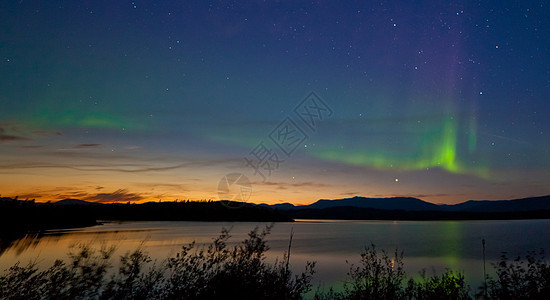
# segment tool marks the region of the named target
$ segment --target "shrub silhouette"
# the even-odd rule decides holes
[[[409,280],[404,294],[406,299],[415,299],[419,300],[426,299],[434,299],[432,300],[441,299],[441,300],[448,299],[471,299],[469,292],[470,288],[465,281],[464,275],[460,273],[456,273],[451,270],[448,270],[440,275],[435,274],[428,278],[425,271],[421,271],[421,281],[415,281],[412,279]]]
[[[111,261],[115,249],[104,245],[95,250],[88,244],[77,245],[70,249],[68,263],[58,259],[51,267],[41,271],[34,260],[24,267],[17,263],[0,276],[0,299],[302,299],[311,289],[315,263],[307,261],[304,273],[294,276],[289,267],[292,234],[290,240],[289,249],[282,259],[270,264],[265,261],[265,254],[269,249],[265,240],[272,227],[268,226],[261,230],[257,228],[249,232],[248,237],[239,244],[229,247],[230,232],[226,229],[209,245],[200,247],[193,243],[183,246],[177,254],[159,263],[153,262],[142,246],[121,256],[118,269],[113,271]],[[420,279],[408,278],[403,269],[403,253],[396,250],[391,256],[386,251],[379,251],[372,245],[363,251],[359,265],[351,265],[343,291],[337,292],[331,289],[327,293],[317,290],[313,297],[319,299],[470,299],[470,289],[461,273],[449,270],[440,275],[427,276],[425,270],[420,273]],[[529,252],[523,260],[520,256],[510,262],[505,252],[501,257],[500,263],[494,265],[496,278],[488,278],[488,283],[476,297],[491,299],[547,299],[550,294],[550,265],[541,249],[539,253]]]
[[[331,289],[327,292],[323,292],[317,291],[314,298],[319,299],[393,299],[471,299],[468,293],[469,289],[462,274],[448,271],[441,275],[434,275],[431,277],[427,277],[425,271],[421,271],[421,281],[416,281],[411,278],[404,284],[406,277],[403,267],[403,252],[395,251],[391,258],[386,251],[378,251],[374,244],[370,247],[366,247],[363,253],[361,253],[361,260],[358,266],[352,265],[348,274],[348,278],[345,283],[343,292],[336,292]]]
[[[306,271],[299,276],[294,277],[288,267],[289,254],[283,261],[270,265],[265,262],[265,253],[268,249],[265,238],[272,227],[267,227],[260,233],[257,228],[249,233],[249,237],[240,244],[231,249],[227,248],[226,243],[230,236],[228,230],[223,230],[221,235],[206,249],[190,252],[195,246],[194,244],[184,247],[176,257],[168,260],[167,268],[169,272],[168,279],[168,298],[224,299],[230,297],[236,299],[300,299],[302,294],[308,292],[311,288],[311,279],[314,272],[314,262],[307,262]]]
[[[365,247],[365,251],[361,255],[361,265],[356,267],[352,266],[348,274],[351,280],[345,283],[345,298],[350,299],[396,299],[400,297],[402,282],[405,275],[402,262],[403,254],[396,251],[391,259],[385,251],[378,252],[372,243],[370,247]]]
[[[550,295],[550,264],[546,260],[542,249],[539,253],[533,252],[529,252],[524,260],[519,256],[511,262],[507,256],[507,253],[502,253],[500,262],[494,265],[496,272],[497,278],[489,278],[488,287],[488,294],[490,299],[547,299]]]
[[[54,262],[53,266],[44,271],[39,271],[35,262],[30,262],[26,267],[21,267],[18,263],[9,269],[6,275],[0,277],[0,299],[72,299],[95,298],[99,296],[105,275],[110,265],[109,260],[115,248],[101,247],[98,251],[87,245],[78,245],[75,250],[69,253],[70,261],[69,265],[59,259]]]
[[[103,247],[97,251],[88,245],[79,245],[76,250],[69,254],[70,262],[66,264],[58,259],[51,267],[41,272],[34,261],[22,268],[18,263],[9,269],[6,274],[0,277],[0,299],[7,299],[239,299],[300,299],[303,294],[311,290],[311,281],[314,270],[314,262],[307,262],[305,272],[299,275],[293,275],[289,268],[290,253],[286,254],[284,259],[271,264],[265,262],[265,253],[269,248],[266,243],[266,236],[270,233],[271,225],[260,231],[256,227],[242,243],[231,248],[227,247],[227,241],[230,237],[228,230],[223,229],[221,235],[207,247],[197,248],[194,243],[182,247],[181,251],[158,266],[156,264],[150,265],[151,259],[141,247],[121,256],[119,270],[106,279],[110,266],[110,260],[115,248]]]

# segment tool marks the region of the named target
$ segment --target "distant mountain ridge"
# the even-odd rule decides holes
[[[454,205],[442,206],[443,209],[450,211],[486,212],[500,212],[523,211],[546,210],[550,210],[550,195],[545,196],[532,197],[509,200],[472,200],[457,204]]]
[[[412,197],[371,198],[356,196],[351,198],[337,199],[332,200],[322,199],[308,205],[294,205],[290,203],[275,204],[273,205],[261,204],[275,209],[282,210],[327,209],[339,207],[344,207],[367,208],[379,210],[426,211],[457,212],[519,212],[543,210],[550,210],[550,195],[547,196],[533,197],[509,200],[470,200],[465,202],[452,205],[439,205],[424,201],[420,199]]]
[[[355,196],[357,197],[334,200],[330,200],[322,199],[308,206],[308,208],[321,209],[335,207],[347,206],[365,208],[370,208],[388,210],[405,210],[412,211],[435,210],[439,210],[439,206],[416,198],[410,197],[377,198],[370,198]]]
[[[83,200],[75,199],[65,199],[58,201],[51,204],[58,206],[56,205],[100,205],[103,203],[91,202]]]

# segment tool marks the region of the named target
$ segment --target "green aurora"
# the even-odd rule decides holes
[[[469,164],[461,157],[456,118],[447,115],[443,119],[439,128],[426,128],[417,141],[413,151],[404,153],[396,151],[388,151],[388,149],[383,149],[373,150],[371,146],[361,150],[348,150],[344,151],[340,149],[329,148],[313,151],[313,154],[317,157],[325,160],[341,162],[352,165],[370,167],[381,170],[388,170],[390,169],[404,171],[425,170],[431,168],[439,168],[455,174],[463,174],[474,175],[481,178],[488,179],[491,175],[488,167],[479,165]],[[468,146],[470,150],[475,151],[476,133],[471,131],[468,135],[469,144]]]

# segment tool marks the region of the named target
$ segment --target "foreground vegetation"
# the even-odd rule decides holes
[[[274,264],[268,264],[265,260],[265,254],[268,249],[266,237],[272,227],[267,227],[261,231],[257,228],[248,234],[248,238],[238,245],[231,248],[226,245],[230,235],[226,229],[208,247],[198,247],[193,243],[183,247],[175,257],[170,257],[159,265],[152,261],[142,248],[121,256],[118,271],[111,272],[111,258],[115,249],[111,247],[103,247],[95,250],[88,245],[79,245],[69,254],[70,260],[67,264],[59,259],[48,270],[40,271],[34,262],[24,266],[17,264],[9,269],[6,274],[0,277],[0,299],[186,299],[298,299],[305,293],[311,290],[311,281],[313,273],[314,263],[307,263],[305,272],[295,277],[289,267],[290,254]]]
[[[424,271],[418,279],[408,278],[403,269],[403,253],[396,251],[390,256],[387,252],[377,250],[374,245],[365,248],[359,264],[351,266],[343,290],[317,291],[312,295],[312,280],[315,262],[308,262],[302,274],[294,275],[289,267],[292,235],[288,251],[281,260],[271,264],[266,262],[265,254],[268,249],[266,239],[271,227],[261,230],[257,228],[251,231],[246,239],[236,246],[228,247],[229,231],[224,229],[219,236],[208,246],[198,247],[193,243],[183,247],[179,253],[158,264],[152,260],[142,248],[125,254],[120,259],[117,270],[113,270],[112,258],[115,248],[103,246],[97,249],[87,245],[79,245],[71,250],[68,262],[58,260],[49,268],[41,271],[34,261],[25,266],[16,264],[0,276],[0,299],[301,299],[307,295],[316,299],[474,299],[546,299],[550,293],[550,266],[544,257],[544,253],[529,253],[525,259],[518,258],[511,260],[504,254],[495,266],[496,278],[488,278],[487,285],[479,288],[477,292],[471,291],[462,274],[450,270],[440,275],[427,276]]]

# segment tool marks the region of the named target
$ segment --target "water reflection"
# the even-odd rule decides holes
[[[0,235],[0,258],[7,251],[13,252],[17,257],[31,248],[36,248],[44,238],[48,240],[48,242],[59,242],[60,239],[66,239],[85,240],[87,236],[94,240],[100,235],[105,236],[101,239],[113,240],[118,233],[141,233],[154,231],[154,229],[116,230],[81,231],[83,229],[64,229],[62,230],[53,230],[25,233],[7,233]]]
[[[409,276],[414,276],[424,269],[430,274],[434,271],[440,273],[447,269],[462,271],[473,287],[478,287],[483,278],[482,239],[486,239],[486,248],[488,272],[492,271],[491,262],[498,262],[501,252],[506,251],[512,256],[524,255],[527,251],[550,247],[550,236],[545,234],[550,230],[550,220],[496,221],[454,221],[420,222],[364,221],[319,221],[304,220],[294,223],[276,223],[268,239],[269,250],[267,259],[273,261],[287,250],[291,230],[294,231],[291,260],[292,267],[297,273],[302,271],[306,261],[317,260],[315,284],[338,285],[345,279],[350,263],[357,263],[364,247],[372,244],[391,253],[396,249],[403,250],[405,270]],[[220,232],[222,228],[231,228],[231,244],[240,243],[255,226],[264,226],[268,223],[214,222],[111,222],[103,225],[69,230],[48,231],[38,234],[31,234],[9,239],[0,239],[0,270],[5,270],[18,261],[24,264],[35,259],[43,266],[50,266],[55,259],[65,259],[69,248],[78,243],[108,244],[117,247],[116,257],[134,249],[142,244],[154,260],[161,261],[179,251],[182,246],[194,241],[200,244],[210,243]]]
[[[41,237],[42,237],[43,233],[5,233],[0,236],[0,258],[4,253],[4,252],[11,249],[13,251],[18,255],[24,252],[28,248],[37,246]]]

